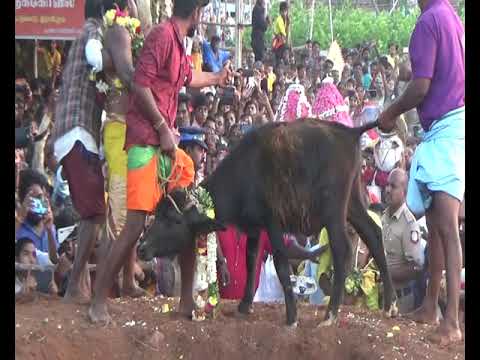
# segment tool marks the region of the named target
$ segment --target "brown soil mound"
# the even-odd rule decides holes
[[[349,359],[364,360],[383,359],[387,360],[414,359],[456,360],[465,358],[464,342],[441,349],[425,340],[432,328],[427,326],[417,325],[405,319],[386,319],[379,313],[373,313],[349,307],[343,307],[336,326],[321,328],[316,327],[324,313],[324,308],[302,304],[298,304],[299,326],[295,329],[285,326],[285,309],[283,305],[254,304],[254,313],[245,319],[236,313],[236,302],[223,301],[221,312],[215,321],[191,322],[173,312],[161,313],[161,304],[168,303],[173,310],[178,304],[178,299],[154,298],[137,299],[123,299],[112,301],[110,309],[114,322],[106,327],[90,324],[86,315],[88,307],[64,304],[58,299],[41,299],[32,304],[16,305],[15,351],[17,359],[46,359],[50,360],[81,359],[176,359],[180,360],[195,359],[223,360],[250,359],[305,359],[340,360]]]

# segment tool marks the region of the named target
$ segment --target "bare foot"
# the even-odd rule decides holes
[[[122,296],[125,297],[137,298],[142,297],[148,295],[148,292],[146,291],[140,287],[135,285],[134,287],[124,287],[122,290]]]
[[[111,320],[111,318],[108,312],[107,306],[104,302],[103,304],[92,304],[89,309],[88,311],[88,315],[91,322],[96,323],[103,323],[106,325],[105,326],[109,324]]]
[[[412,320],[418,323],[433,325],[438,325],[439,321],[437,315],[436,308],[432,311],[428,309],[422,305],[422,306],[413,312],[404,315],[405,318]]]
[[[459,328],[452,325],[448,325],[446,321],[442,321],[435,331],[430,335],[427,338],[429,341],[440,346],[440,347],[444,347],[453,344],[462,340],[462,334]]]
[[[63,298],[63,302],[69,304],[73,304],[84,305],[90,303],[91,299],[89,295],[84,294],[80,291],[72,290],[71,291],[67,290],[67,291]]]

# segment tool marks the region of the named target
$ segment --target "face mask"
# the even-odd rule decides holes
[[[29,212],[26,217],[26,221],[30,224],[34,226],[36,226],[41,222],[43,217],[40,215],[36,214],[32,212]]]

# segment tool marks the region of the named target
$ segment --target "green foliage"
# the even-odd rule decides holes
[[[380,53],[386,53],[388,45],[391,41],[399,44],[400,48],[408,46],[410,37],[420,11],[418,7],[411,9],[397,9],[390,14],[384,10],[377,15],[374,11],[352,7],[347,1],[344,6],[334,8],[332,16],[333,20],[334,37],[341,47],[352,48],[367,41],[376,41]],[[310,10],[303,7],[300,1],[296,1],[290,10],[291,32],[293,47],[304,45],[309,36],[310,22]],[[313,40],[318,41],[322,49],[328,49],[331,42],[329,11],[328,6],[318,4],[315,9],[313,33]],[[243,44],[245,48],[251,49],[251,27],[245,30],[243,38]],[[273,7],[269,14],[272,24],[278,15],[278,4],[274,3]],[[265,36],[267,48],[271,46],[272,34],[272,26],[270,26]],[[464,7],[460,6],[459,15],[464,23]]]

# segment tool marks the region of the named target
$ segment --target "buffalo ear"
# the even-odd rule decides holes
[[[224,224],[216,220],[211,219],[204,215],[200,215],[195,221],[191,223],[191,228],[194,234],[197,235],[209,234],[209,233],[217,231],[222,231],[226,230]]]

